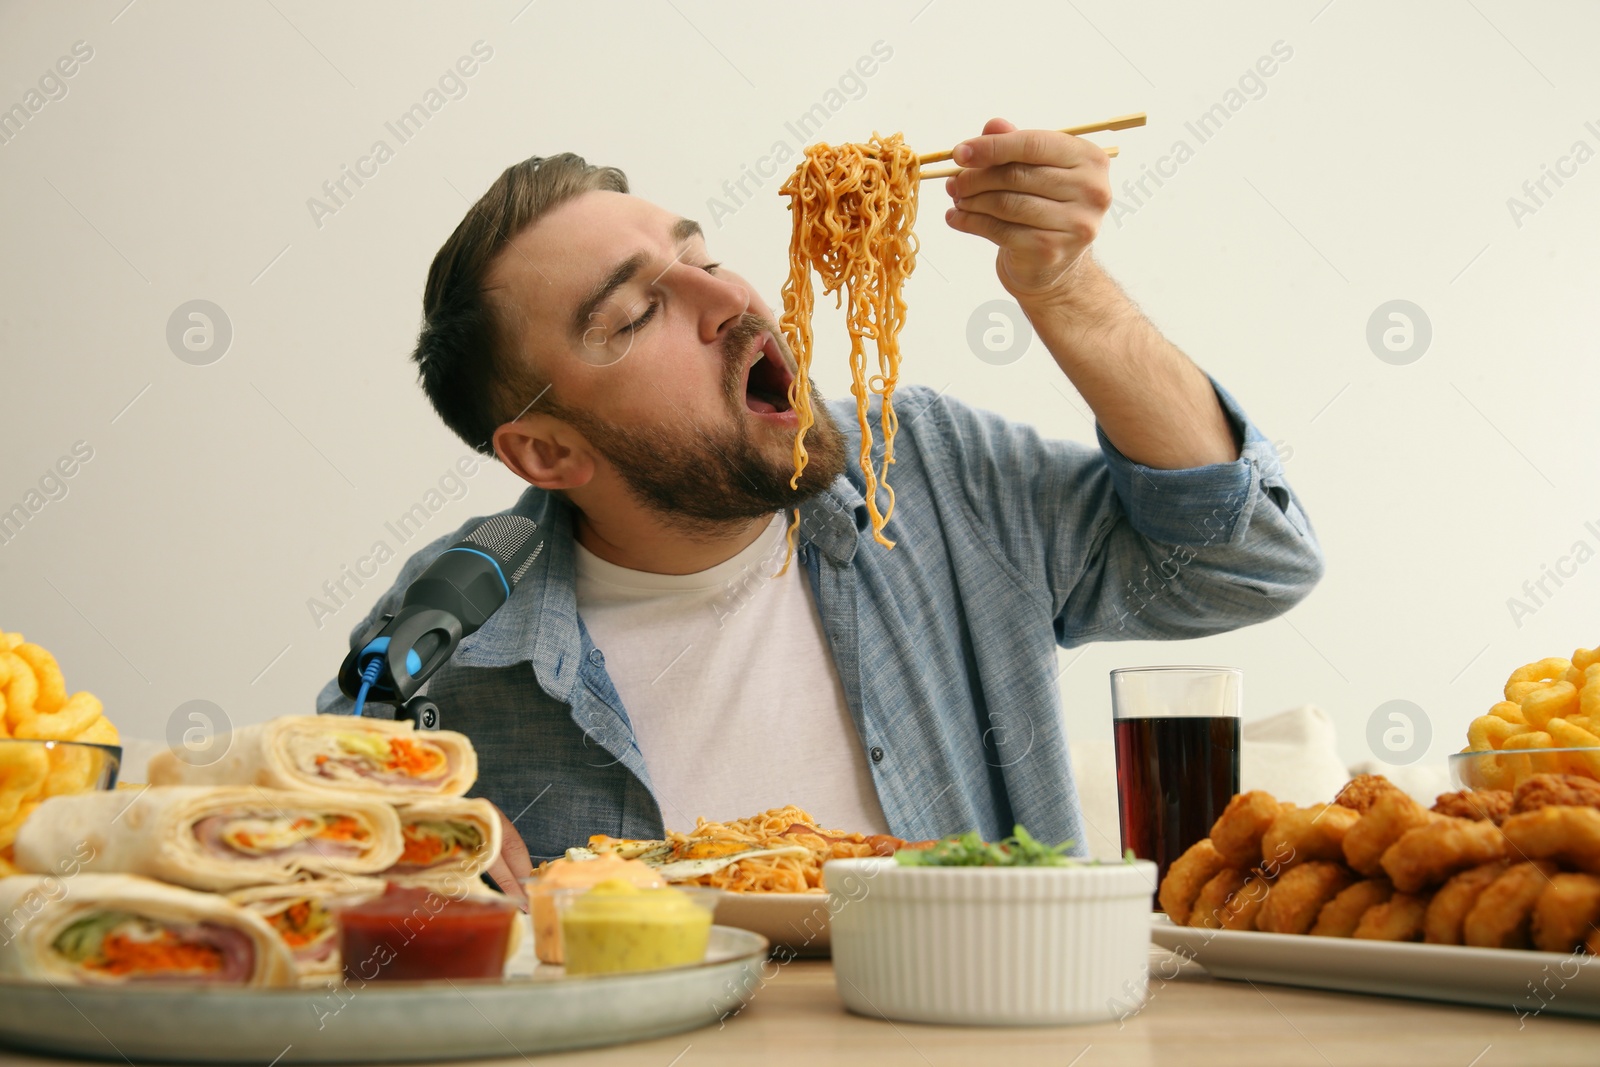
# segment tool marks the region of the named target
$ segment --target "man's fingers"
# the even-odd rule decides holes
[[[1103,164],[1107,158],[1103,150],[1092,142],[1056,131],[1031,129],[981,135],[963,142],[955,147],[953,161],[961,167],[988,167],[1015,162],[1067,167],[1098,163]]]
[[[1087,245],[1098,234],[1099,214],[1079,206],[1064,205],[1039,198],[989,192],[961,202],[954,211],[973,220],[991,220],[998,225],[992,232],[978,227],[983,224],[976,222],[956,228],[986,236],[1002,247],[1031,254],[1042,252],[1053,244]]]
[[[499,889],[524,911],[530,910],[526,891],[520,879],[516,877],[502,854],[491,864],[488,873]]]
[[[1110,201],[1109,189],[1103,175],[1095,174],[1087,168],[1062,168],[1034,164],[1012,163],[992,167],[967,169],[945,180],[945,189],[955,200],[994,190],[1009,190],[1061,201],[1082,200],[1096,207],[1099,200]]]
[[[983,237],[1002,247],[1020,250],[1031,246],[1041,232],[1034,228],[1004,221],[991,215],[953,208],[946,212],[947,223],[954,229]]]
[[[964,170],[945,181],[946,191],[955,199],[1001,188],[1057,199],[1066,199],[1071,192],[1071,175],[1067,169],[1029,164],[1006,164],[995,167]]]
[[[531,857],[527,847],[519,832],[509,818],[496,806],[495,810],[501,824],[502,843],[500,852],[491,865],[489,871],[490,876],[500,888],[526,911],[529,907],[523,881],[532,875]]]
[[[1068,206],[1057,200],[1004,190],[999,190],[962,197],[955,205],[959,210],[990,216],[1002,221],[1045,230],[1064,231],[1073,223],[1073,215],[1082,213],[1081,207],[1075,212]]]

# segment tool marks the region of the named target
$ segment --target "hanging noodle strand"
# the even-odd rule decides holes
[[[875,132],[868,144],[813,145],[780,191],[791,198],[792,228],[789,276],[784,286],[780,325],[799,366],[788,397],[800,420],[794,443],[794,488],[808,461],[804,435],[815,422],[809,383],[812,356],[813,270],[821,277],[824,294],[835,294],[837,307],[846,307],[852,377],[861,437],[859,461],[875,540],[889,549],[895,544],[882,533],[894,510],[894,492],[888,481],[898,423],[891,401],[899,378],[899,334],[907,312],[901,288],[915,266],[918,160],[899,134],[883,137]],[[870,399],[881,396],[882,470],[874,467],[872,430],[868,418]],[[869,373],[866,342],[872,339],[877,373]],[[887,500],[880,511],[878,500],[880,488]]]

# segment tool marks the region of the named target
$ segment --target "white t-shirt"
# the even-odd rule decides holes
[[[619,568],[577,545],[577,606],[628,714],[668,828],[691,830],[698,815],[714,821],[738,819],[790,803],[806,809],[826,828],[884,834],[888,829],[804,569],[797,558],[782,578],[772,579],[785,557],[785,522],[780,514],[765,533],[733,559],[691,575],[665,575]]]

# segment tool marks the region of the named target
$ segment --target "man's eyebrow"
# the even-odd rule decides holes
[[[581,335],[590,325],[595,314],[604,303],[617,289],[626,284],[645,266],[649,258],[646,253],[640,252],[628,257],[616,266],[580,303],[574,315],[572,326],[574,333]],[[703,230],[697,221],[681,217],[673,225],[671,232],[674,243],[682,243],[693,237],[703,237]]]
[[[612,293],[632,279],[644,266],[650,257],[645,252],[638,252],[619,263],[578,305],[572,323],[573,333],[581,335],[591,324],[595,314]]]

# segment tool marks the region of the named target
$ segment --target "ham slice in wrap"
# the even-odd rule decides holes
[[[305,874],[372,874],[390,867],[404,851],[399,821],[393,805],[368,797],[244,787],[151,787],[134,794],[126,790],[47,798],[19,830],[14,850],[18,867],[31,872],[55,872],[87,850],[91,857],[79,860],[83,870],[144,875],[191,888],[223,891],[263,884],[282,884]]]
[[[18,875],[0,879],[0,919],[5,931],[0,943],[0,976],[58,984],[117,984],[155,982],[185,982],[274,987],[294,985],[295,969],[289,950],[270,926],[259,916],[215,894],[197,892],[130,875],[81,873],[73,877]]]
[[[500,852],[502,837],[501,822],[493,805],[485,799],[452,798],[405,803],[398,806],[405,848],[400,859],[381,876],[404,884],[438,884],[446,875],[460,875],[472,879],[486,871]]]
[[[224,756],[202,766],[184,759],[182,753],[171,749],[150,759],[147,780],[153,785],[256,785],[277,788],[366,793],[395,800],[461,796],[470,789],[477,775],[477,757],[467,736],[449,731],[415,731],[412,722],[337,716],[289,716],[240,728],[214,741],[225,748]]]
[[[381,896],[385,889],[384,881],[376,878],[342,877],[297,881],[281,885],[259,886],[232,891],[227,898],[263,918],[281,937],[291,952],[301,980],[316,984],[341,972],[337,909]]]

